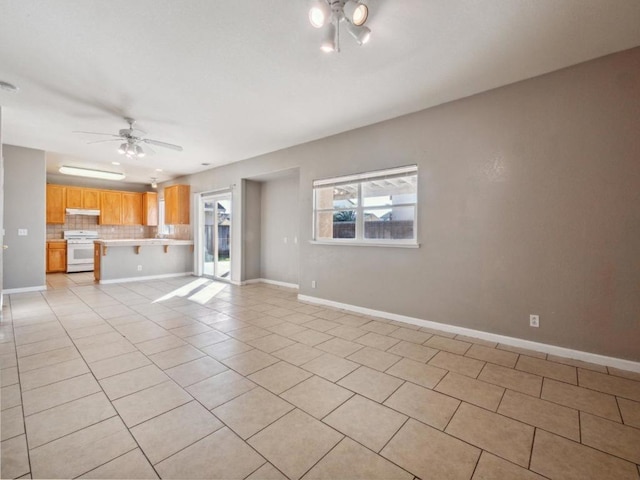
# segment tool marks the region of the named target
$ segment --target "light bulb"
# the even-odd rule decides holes
[[[309,20],[312,26],[316,28],[320,28],[324,26],[331,13],[328,3],[324,0],[316,0],[312,2],[312,5],[309,11]]]
[[[353,25],[358,26],[362,26],[367,21],[368,15],[368,7],[362,3],[358,2],[354,0],[348,0],[345,4],[343,10],[346,17]]]
[[[127,145],[128,144],[124,143],[118,148],[118,153],[121,154],[125,154],[127,151]]]
[[[143,149],[138,145],[136,145],[135,148],[136,156],[139,158],[143,158],[145,155],[145,153]]]

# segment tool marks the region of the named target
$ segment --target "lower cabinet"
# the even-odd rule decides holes
[[[46,253],[46,273],[65,272],[67,264],[67,251],[66,242],[57,241],[55,242],[47,242]]]

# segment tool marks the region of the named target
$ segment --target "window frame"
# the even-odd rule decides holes
[[[173,234],[173,226],[165,224],[165,215],[164,217],[165,209],[165,201],[163,197],[158,200],[158,215],[157,236],[166,237]]]
[[[313,210],[312,215],[312,244],[333,245],[366,246],[397,247],[406,248],[418,248],[418,206],[419,202],[418,175],[418,169],[417,164],[344,176],[321,179],[312,181]],[[407,239],[365,239],[365,211],[385,209],[385,206],[374,206],[368,207],[364,205],[363,184],[370,181],[381,180],[389,178],[411,176],[416,176],[416,198],[415,203],[408,203],[394,204],[393,207],[413,207],[413,238]],[[355,238],[318,238],[318,213],[330,213],[334,214],[341,211],[356,211]],[[317,208],[317,189],[336,186],[357,184],[357,201],[355,207],[333,208]]]

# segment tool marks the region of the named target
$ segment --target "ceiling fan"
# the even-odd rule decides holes
[[[129,128],[120,129],[118,134],[112,134],[95,132],[75,131],[72,133],[77,133],[97,135],[104,135],[114,137],[106,140],[100,140],[88,142],[90,144],[116,141],[123,142],[118,149],[118,153],[122,154],[129,158],[140,158],[144,157],[146,153],[140,144],[142,143],[161,147],[177,151],[184,151],[181,146],[151,139],[145,138],[146,132],[134,128],[135,120],[126,116],[124,120],[129,124]],[[148,151],[153,152],[151,148],[147,148]]]

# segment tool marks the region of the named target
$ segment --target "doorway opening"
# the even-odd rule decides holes
[[[231,278],[231,236],[232,214],[232,196],[230,192],[216,194],[205,194],[200,197],[201,227],[199,233],[200,237],[198,242],[200,247],[199,257],[200,261],[199,270],[204,277],[230,282]]]

